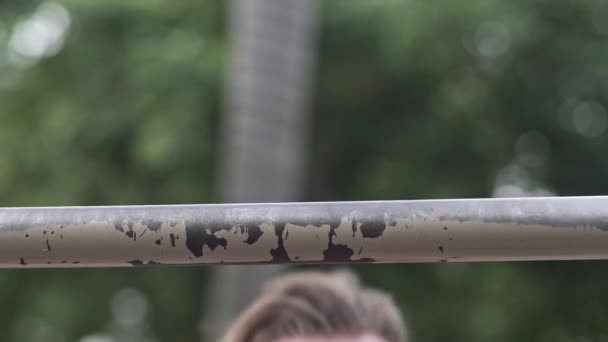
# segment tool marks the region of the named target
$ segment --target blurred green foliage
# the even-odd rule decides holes
[[[608,3],[599,0],[437,1],[323,1],[320,11],[319,60],[315,93],[310,200],[407,199],[549,194],[570,195],[600,195],[608,190],[607,128],[608,74]],[[223,2],[205,2],[64,0],[59,2],[11,1],[0,3],[0,206],[204,203],[217,199],[214,183],[224,73],[228,56]],[[416,341],[452,341],[488,342],[527,341],[605,341],[608,337],[607,267],[601,262],[518,263],[356,266],[368,283],[390,290],[405,309]],[[113,335],[121,341],[197,341],[206,268],[162,268],[117,270],[13,270],[0,272],[0,341],[109,341],[91,334]],[[123,318],[125,310],[142,320]],[[49,31],[41,36],[40,23]]]

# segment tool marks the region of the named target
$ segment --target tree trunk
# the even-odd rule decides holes
[[[276,202],[301,200],[306,179],[311,89],[315,52],[316,0],[232,0],[230,4],[229,18],[232,64],[228,74],[226,105],[222,135],[222,162],[220,171],[221,201],[226,202]],[[262,283],[281,269],[277,266],[226,266],[213,269],[205,304],[205,315],[203,321],[203,341],[217,341],[232,320],[253,299]]]

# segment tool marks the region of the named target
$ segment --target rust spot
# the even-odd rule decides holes
[[[158,221],[152,220],[144,220],[143,223],[146,226],[151,230],[153,231],[157,231],[161,228],[162,224],[163,223]]]
[[[363,237],[366,238],[376,238],[382,235],[384,232],[386,228],[386,224],[383,222],[369,222],[361,225],[360,229]]]
[[[27,265],[27,264],[22,256],[20,259],[20,265]]]
[[[143,261],[136,259],[134,260],[128,261],[128,263],[129,263],[133,266],[142,266],[144,264]]]
[[[353,254],[354,254],[353,250],[346,245],[340,244],[334,244],[333,239],[335,235],[335,230],[338,226],[330,227],[329,236],[329,241],[327,249],[323,251],[324,259],[326,261],[337,262],[350,261]]]
[[[290,260],[288,253],[285,248],[283,239],[282,235],[285,228],[285,224],[275,224],[275,234],[277,237],[277,247],[270,250],[269,252],[272,256],[272,262],[289,262]]]
[[[199,257],[203,256],[202,250],[205,245],[209,247],[213,252],[217,246],[222,246],[225,250],[227,246],[227,240],[224,238],[219,238],[213,234],[208,234],[205,226],[201,224],[190,224],[186,226],[186,246],[194,256]]]
[[[116,230],[120,232],[124,232],[124,230],[122,224],[123,223],[115,223],[114,226]]]
[[[263,232],[259,226],[260,225],[254,224],[249,224],[251,225],[240,226],[243,227],[241,231],[243,232],[243,229],[247,234],[247,238],[245,241],[246,243],[251,245],[258,241],[258,240],[263,234]]]

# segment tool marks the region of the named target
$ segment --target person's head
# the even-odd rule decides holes
[[[400,312],[390,297],[382,292],[362,286],[354,275],[344,271],[330,273],[310,272],[295,273],[278,277],[268,282],[255,302],[240,315],[228,330],[222,342],[405,342],[407,338],[403,319]]]

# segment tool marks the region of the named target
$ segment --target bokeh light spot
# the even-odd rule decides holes
[[[31,17],[27,18],[16,23],[9,39],[9,56],[14,63],[21,66],[28,66],[33,64],[42,58],[52,56],[59,52],[63,45],[65,37],[70,25],[70,17],[68,12],[62,5],[52,2],[46,2],[39,6]]]
[[[596,102],[589,101],[579,103],[574,109],[572,113],[572,122],[574,130],[581,135],[589,137],[597,137],[601,135],[606,131],[608,120],[606,110],[602,105]]]

